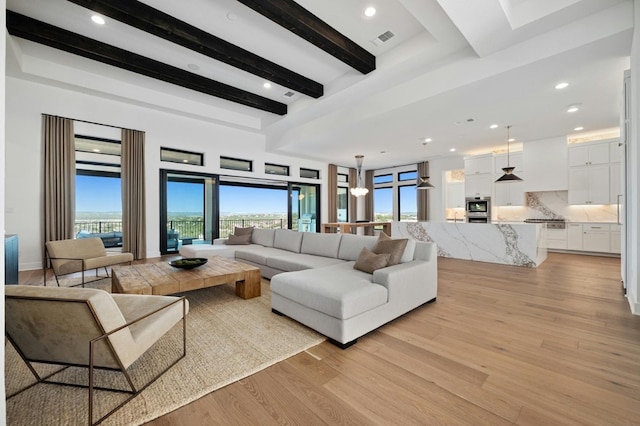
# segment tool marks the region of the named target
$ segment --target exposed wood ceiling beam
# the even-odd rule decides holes
[[[284,116],[287,112],[287,105],[189,72],[119,48],[54,26],[14,12],[7,10],[6,15],[7,30],[12,35],[127,70],[193,90],[251,107]]]
[[[68,0],[73,3],[95,11],[136,28],[238,68],[314,98],[320,98],[323,94],[323,85],[228,42],[167,14],[138,1],[130,0]]]
[[[237,0],[241,3],[266,17],[330,54],[364,74],[374,71],[376,57],[292,0]]]

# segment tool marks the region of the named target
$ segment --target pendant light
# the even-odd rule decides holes
[[[509,135],[510,125],[506,126],[507,132],[507,167],[502,168],[504,175],[497,179],[495,182],[511,182],[522,181],[522,179],[512,173],[515,167],[510,166],[509,151],[509,139],[510,141]]]
[[[357,174],[356,181],[356,186],[350,189],[351,194],[356,197],[365,196],[369,191],[363,184],[362,179],[362,166],[364,155],[356,155]]]
[[[418,183],[416,188],[420,190],[427,189],[431,189],[435,187],[429,182],[429,176],[422,176],[420,177],[419,178]],[[426,150],[427,142],[423,142],[423,146],[425,146],[425,152]]]

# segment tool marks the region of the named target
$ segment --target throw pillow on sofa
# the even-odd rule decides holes
[[[251,234],[239,235],[232,235],[231,233],[226,241],[227,246],[228,245],[249,245],[251,242]]]
[[[253,226],[244,228],[239,227],[235,226],[237,227],[234,227],[234,234],[232,235],[238,236],[249,235],[250,238],[251,236],[254,228]]]
[[[354,269],[357,269],[371,274],[376,270],[386,267],[391,255],[387,253],[377,254],[364,247],[361,251],[359,256],[354,265]]]
[[[382,231],[379,235],[378,241],[376,245],[373,250],[374,253],[379,254],[389,254],[390,256],[387,266],[391,266],[399,263],[402,257],[408,242],[408,239],[392,239]]]

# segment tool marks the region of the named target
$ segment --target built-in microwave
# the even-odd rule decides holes
[[[467,213],[483,213],[487,214],[490,213],[490,199],[466,199],[466,209]]]

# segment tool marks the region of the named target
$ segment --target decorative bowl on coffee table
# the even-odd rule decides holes
[[[192,269],[204,265],[209,260],[205,258],[183,258],[179,259],[168,262],[171,266],[182,269]]]

